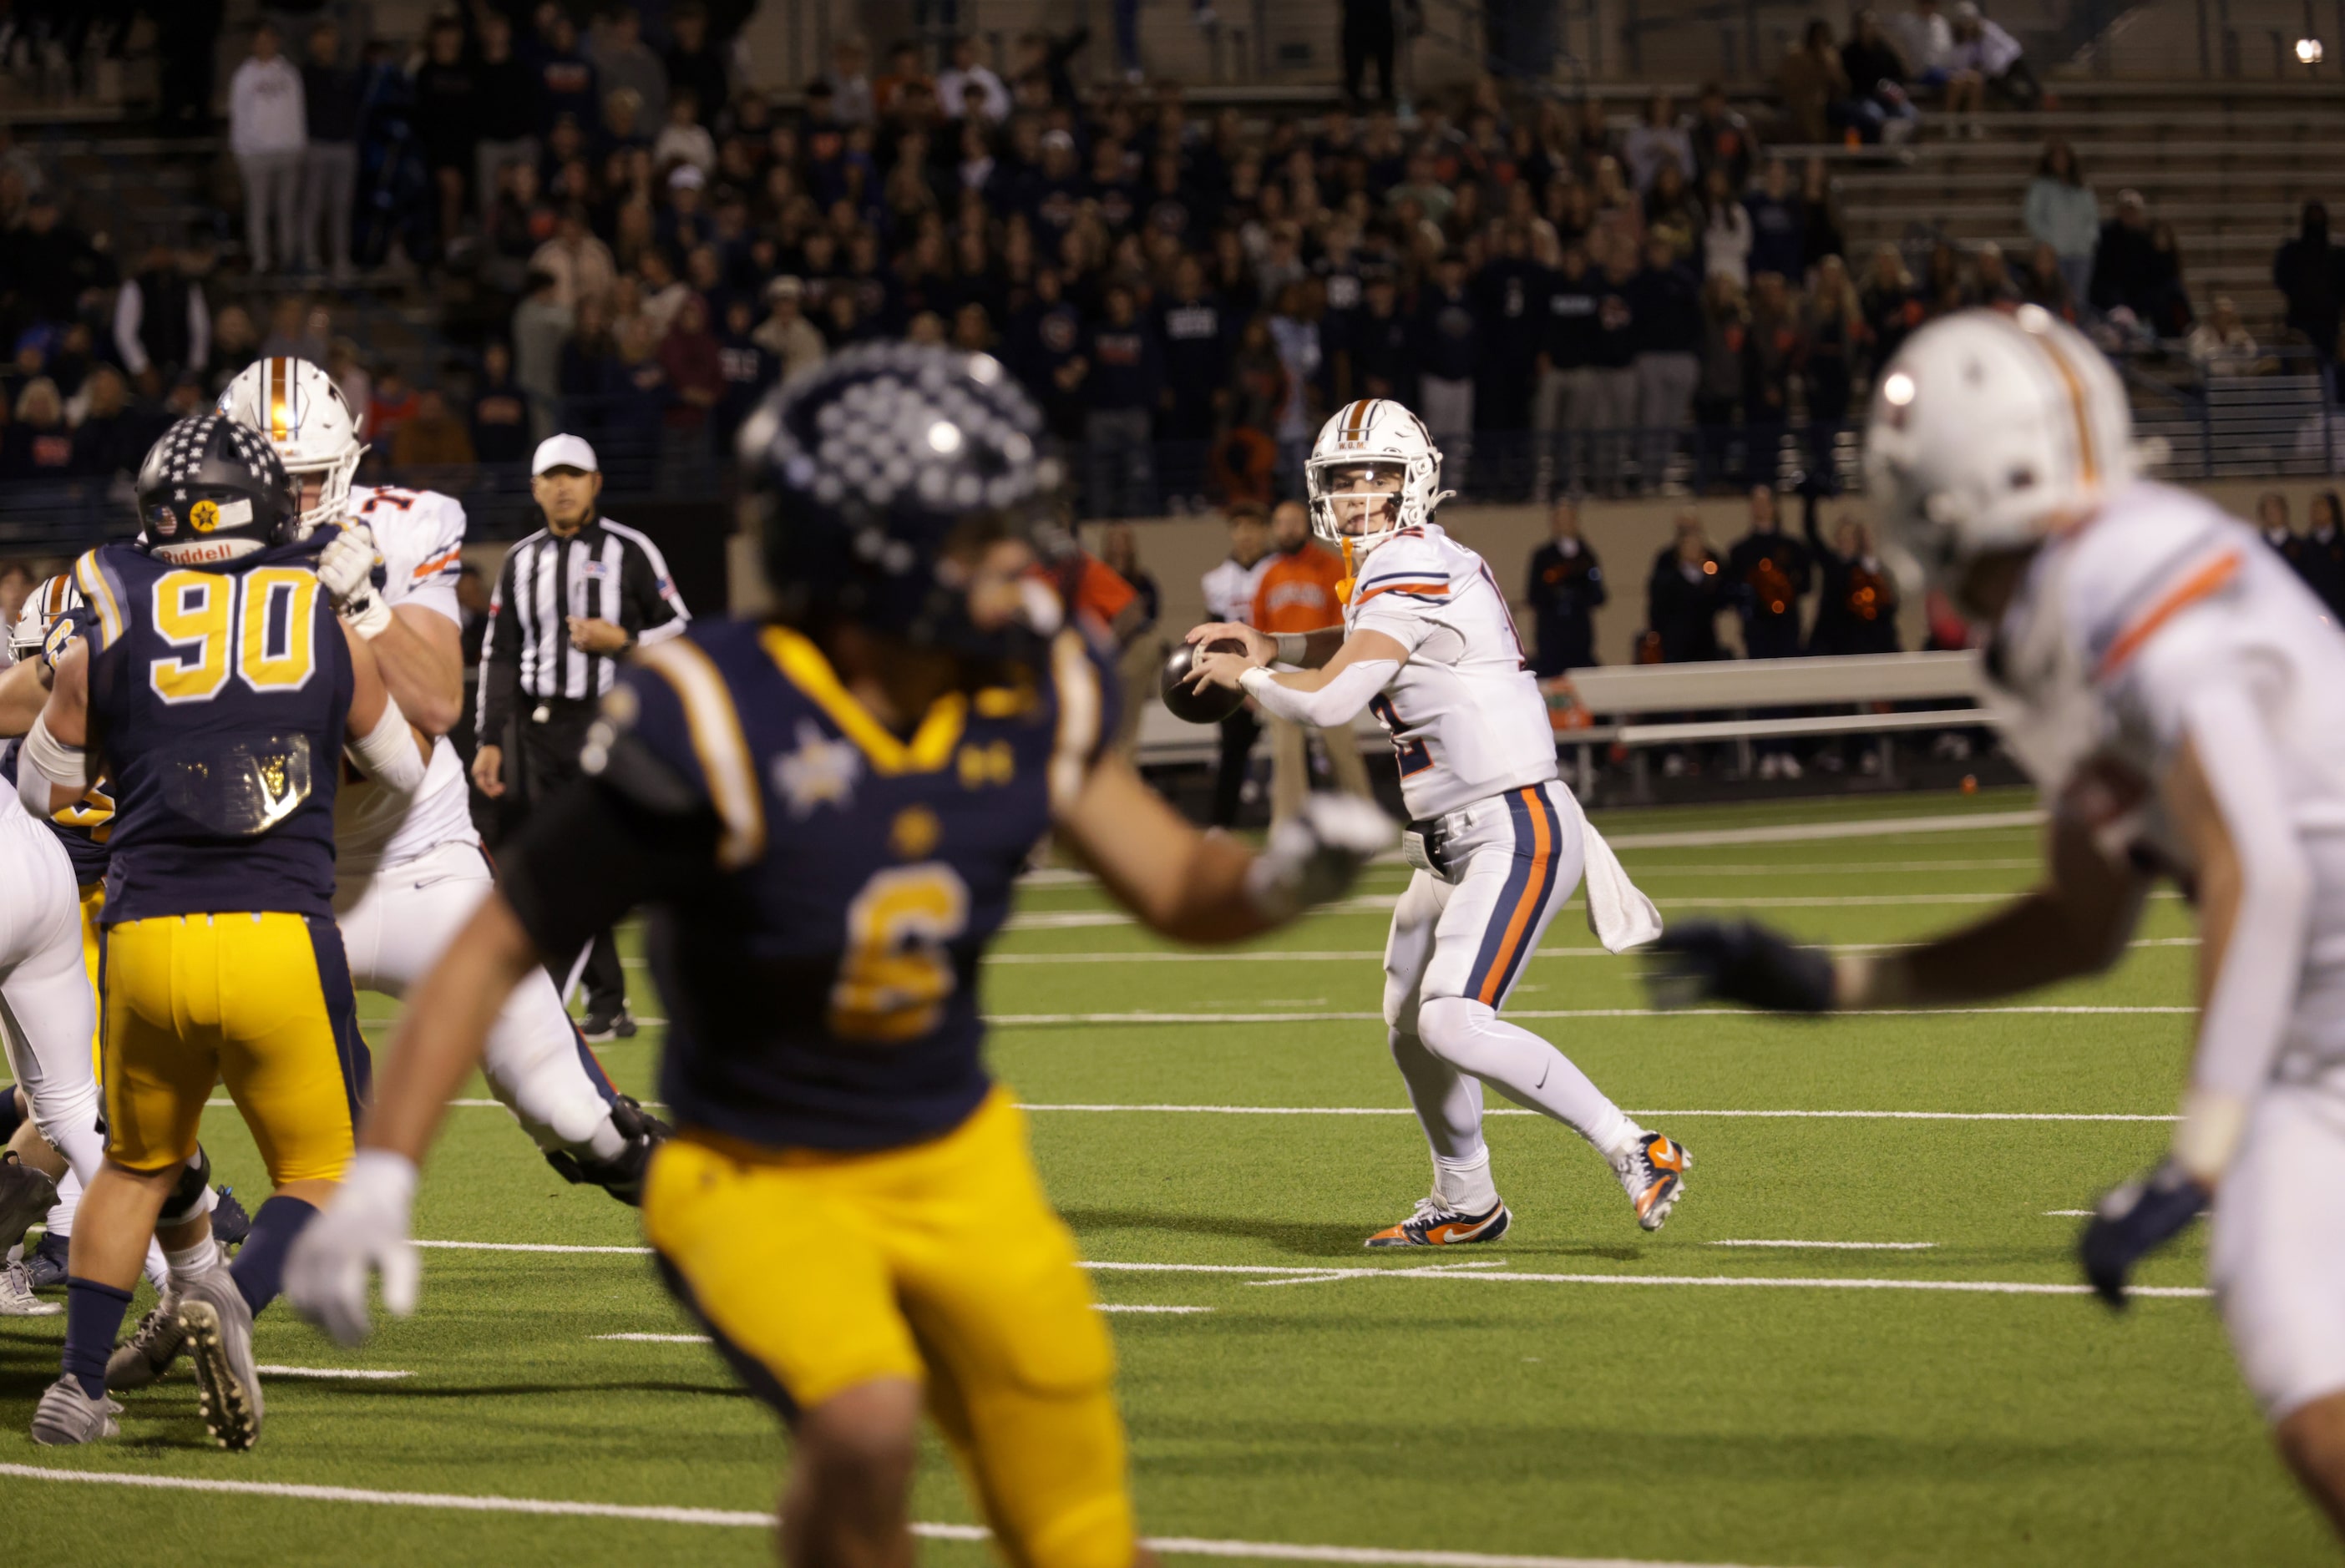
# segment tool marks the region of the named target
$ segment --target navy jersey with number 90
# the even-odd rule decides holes
[[[96,617],[88,671],[92,745],[109,773],[117,809],[107,881],[107,923],[198,913],[280,911],[330,918],[334,870],[332,805],[353,681],[350,654],[333,610],[313,572],[320,541],[269,548],[229,561],[185,566],[157,559],[128,543],[108,544],[81,557],[75,577]]]

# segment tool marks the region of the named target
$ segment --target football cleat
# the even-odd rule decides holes
[[[581,1026],[581,1033],[589,1043],[605,1043],[615,1038],[631,1038],[637,1033],[638,1025],[624,1007],[613,1015],[590,1015]]]
[[[25,1251],[21,1264],[29,1288],[37,1290],[64,1289],[67,1280],[70,1240],[68,1236],[45,1230],[40,1239]]]
[[[624,1203],[640,1207],[643,1179],[653,1150],[673,1133],[668,1125],[644,1110],[632,1097],[618,1096],[612,1108],[612,1122],[626,1143],[619,1154],[606,1160],[563,1150],[547,1150],[544,1157],[551,1167],[571,1183],[597,1185]]]
[[[1614,1168],[1633,1204],[1639,1227],[1650,1232],[1661,1228],[1682,1192],[1684,1173],[1692,1164],[1689,1151],[1670,1138],[1655,1132],[1639,1130],[1631,1148],[1614,1161]]]
[[[117,1420],[123,1408],[111,1399],[87,1397],[77,1379],[68,1374],[60,1378],[43,1393],[31,1424],[31,1437],[36,1443],[49,1446],[79,1445],[120,1435]]]
[[[263,1416],[263,1401],[252,1346],[252,1312],[228,1270],[218,1269],[185,1286],[179,1293],[178,1318],[199,1387],[199,1412],[217,1446],[231,1450],[249,1450],[256,1444]]]
[[[215,1189],[216,1200],[210,1215],[212,1239],[223,1250],[240,1246],[249,1234],[252,1221],[249,1214],[239,1201],[234,1198],[232,1186],[221,1185]]]
[[[36,1317],[60,1314],[64,1309],[57,1304],[42,1300],[33,1293],[24,1265],[17,1263],[0,1269],[0,1317]]]
[[[47,1175],[23,1163],[13,1151],[0,1156],[0,1253],[17,1246],[32,1225],[39,1221],[56,1202],[56,1185]]]
[[[131,1338],[114,1351],[107,1362],[107,1381],[110,1392],[144,1389],[160,1379],[183,1350],[187,1335],[178,1317],[178,1301],[175,1293],[167,1293],[163,1300],[145,1315]]]
[[[1481,1214],[1467,1214],[1447,1205],[1436,1197],[1420,1199],[1409,1219],[1367,1238],[1363,1245],[1370,1249],[1446,1246],[1494,1241],[1507,1234],[1512,1218],[1502,1201]]]

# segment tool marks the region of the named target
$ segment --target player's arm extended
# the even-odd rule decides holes
[[[56,665],[53,681],[45,701],[25,734],[17,760],[17,788],[20,800],[35,815],[48,816],[79,800],[97,774],[91,756],[87,704],[88,650],[86,642],[77,641],[69,645]]]
[[[391,622],[370,644],[381,671],[382,679],[412,724],[431,736],[445,735],[454,729],[462,714],[462,651],[460,627],[446,616],[422,605],[404,603],[391,607]]]
[[[1101,877],[1111,895],[1154,931],[1174,940],[1201,944],[1232,943],[1275,928],[1313,905],[1339,896],[1348,888],[1359,865],[1396,843],[1394,824],[1370,803],[1346,796],[1313,794],[1301,814],[1279,824],[1259,855],[1224,835],[1202,834],[1145,784],[1126,763],[1109,757],[1094,766],[1084,786],[1058,819],[1059,831]]]
[[[1225,685],[1244,692],[1274,717],[1322,727],[1337,727],[1350,723],[1396,676],[1410,650],[1385,632],[1364,629],[1355,632],[1321,667],[1281,674],[1269,670],[1250,655],[1206,653],[1195,656],[1193,685]]]
[[[1339,624],[1299,633],[1269,634],[1240,622],[1213,622],[1199,625],[1185,634],[1184,641],[1193,644],[1211,640],[1235,639],[1245,642],[1248,660],[1259,664],[1284,663],[1308,670],[1324,666],[1333,660],[1345,643],[1345,630]]]
[[[411,723],[389,688],[373,651],[382,639],[370,640],[345,621],[339,623],[352,659],[353,690],[346,722],[347,751],[371,779],[401,794],[411,794],[423,783],[431,754],[431,740]]]
[[[2113,860],[2096,844],[2087,824],[2056,814],[2048,832],[2048,875],[2041,885],[1972,925],[1900,952],[1842,956],[1834,963],[1834,1005],[1851,1009],[1957,1004],[2014,994],[2102,971],[2118,959],[2136,925],[2148,881],[2137,869]]]
[[[45,709],[48,694],[42,661],[35,656],[0,670],[0,739],[19,737],[27,733]]]
[[[2104,969],[2120,956],[2138,914],[2147,880],[2133,867],[2112,861],[2096,844],[2086,823],[2056,814],[2049,836],[2049,875],[2042,885],[1974,924],[1903,951],[1838,956],[1802,946],[1755,922],[1687,921],[1671,926],[1654,946],[1661,960],[1650,979],[1658,1001],[1673,1006],[1716,998],[1771,1010],[1813,1013],[1957,1004],[2020,992]]]

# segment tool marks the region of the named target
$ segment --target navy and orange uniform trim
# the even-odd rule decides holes
[[[786,627],[712,621],[642,652],[605,703],[607,740],[589,739],[587,793],[601,789],[609,817],[590,815],[583,794],[551,811],[544,834],[534,824],[505,866],[507,897],[543,952],[574,950],[574,928],[638,901],[653,905],[647,955],[671,1017],[661,1089],[676,1122],[761,1147],[875,1150],[917,1143],[958,1128],[987,1097],[977,986],[980,954],[1008,917],[1014,881],[1057,807],[1074,798],[1114,730],[1113,653],[1073,627],[1055,636],[1046,667],[1027,683],[943,696],[906,737],[888,730],[848,692],[815,642]],[[561,866],[563,821],[617,843],[594,885]],[[642,871],[628,841],[659,837],[658,817],[701,819],[703,835]],[[630,784],[646,760],[661,784]]]
[[[107,544],[81,557],[75,576],[96,621],[90,642],[89,695],[93,746],[106,766],[117,814],[107,844],[105,923],[209,912],[281,912],[331,919],[334,879],[332,807],[353,683],[350,657],[329,597],[321,592],[313,569],[320,541],[263,549],[229,561],[186,566],[153,558],[129,543]]]
[[[1564,825],[1545,788],[1536,785],[1509,790],[1504,796],[1515,828],[1515,857],[1469,973],[1466,996],[1496,1008],[1510,992],[1538,934],[1541,913],[1555,896],[1561,865]]]

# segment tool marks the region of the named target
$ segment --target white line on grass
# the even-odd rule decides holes
[[[1313,1012],[1230,1012],[1199,1013],[1150,1011],[987,1015],[986,1023],[998,1027],[1032,1027],[1067,1026],[1249,1024],[1313,1022],[1383,1022],[1380,1009]],[[2022,1005],[1842,1010],[1834,1017],[1912,1017],[1935,1016],[2150,1016],[2195,1015],[2198,1009],[2192,1006]],[[1611,1018],[1713,1018],[1721,1017],[1772,1017],[1758,1008],[1629,1008],[1510,1009],[1505,1017],[1512,1020],[1566,1020]]]
[[[395,1492],[360,1488],[56,1469],[0,1462],[0,1475],[29,1480],[267,1497],[299,1502],[351,1503],[454,1511],[615,1519],[634,1522],[771,1530],[777,1521],[767,1512],[463,1494]],[[1142,1543],[1167,1554],[1380,1565],[1389,1568],[1733,1568],[1737,1565],[1396,1549],[1178,1537],[1148,1538]],[[983,1526],[917,1522],[909,1529],[923,1539],[975,1542],[990,1538]]]
[[[1842,1241],[1792,1239],[1712,1239],[1705,1244],[1712,1247],[1813,1249],[1915,1251],[1934,1249],[1934,1242]]]
[[[1843,1109],[1633,1109],[1627,1113],[1640,1118],[1871,1119],[1954,1121],[2171,1123],[2178,1119],[2175,1115],[2127,1113],[1993,1112]],[[1019,1108],[1030,1113],[1167,1113],[1252,1116],[1409,1117],[1416,1113],[1410,1108],[1312,1107],[1264,1107],[1161,1104],[1022,1104]],[[1488,1107],[1484,1117],[1538,1115],[1526,1108]]]
[[[1067,964],[1098,964],[1336,962],[1380,962],[1385,955],[1381,949],[1325,950],[1273,950],[1242,952],[1150,950],[1064,953],[1033,952],[988,953],[983,959],[989,965],[1031,966]],[[1535,959],[1574,958],[1609,958],[1617,956],[1599,946],[1543,947],[1531,954]],[[1900,951],[1921,944],[1899,943],[1821,944],[1822,950],[1832,954]],[[2197,948],[2200,940],[2194,936],[2137,938],[2127,945],[2134,948]]]
[[[557,1244],[550,1243],[509,1243],[443,1240],[417,1240],[413,1244],[420,1248],[465,1250],[561,1254],[647,1255],[653,1250],[649,1247]]]
[[[1653,901],[1660,908],[1713,909],[1727,907],[1748,909],[1853,908],[1899,906],[1952,906],[2006,903],[2016,895],[2014,890],[2000,891],[1882,895],[1664,897]],[[1007,932],[1125,926],[1138,923],[1132,916],[1112,910],[1078,910],[1071,911],[1030,911],[1012,916],[1002,927]],[[1389,914],[1397,904],[1399,894],[1362,895],[1320,907],[1314,913],[1321,917]],[[2146,895],[2157,901],[2180,898],[2177,889],[2157,889]],[[1558,907],[1567,909],[1583,906],[1576,897]]]
[[[597,1340],[655,1343],[692,1344],[708,1344],[713,1342],[711,1336],[696,1334],[677,1334],[638,1332],[623,1332],[591,1336]]]
[[[332,1380],[350,1379],[355,1380],[385,1381],[406,1379],[413,1375],[411,1371],[387,1369],[337,1369],[261,1364],[256,1367],[257,1371],[269,1376]]]
[[[1213,1312],[1214,1309],[1207,1306],[1182,1305],[1125,1304],[1094,1303],[1095,1310],[1106,1313],[1182,1314],[1199,1314]]]
[[[2055,1209],[2043,1211],[2047,1217],[2092,1217],[2096,1211],[2090,1209]]]

